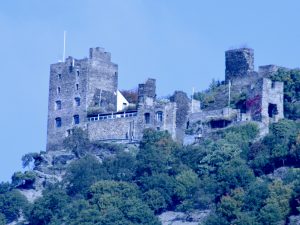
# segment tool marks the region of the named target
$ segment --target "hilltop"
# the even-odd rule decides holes
[[[167,101],[160,104],[182,104],[180,110],[176,109],[175,123],[177,127],[186,127],[180,132],[171,133],[165,129],[157,130],[155,126],[144,129],[139,139],[118,140],[114,139],[99,140],[90,138],[89,131],[75,125],[67,136],[62,136],[60,145],[54,150],[27,154],[22,157],[22,163],[27,172],[14,172],[11,183],[0,183],[0,224],[12,223],[37,225],[50,224],[112,224],[178,224],[195,225],[199,223],[209,225],[220,224],[297,224],[300,220],[299,204],[300,190],[300,140],[300,98],[298,94],[300,87],[300,71],[274,66],[263,67],[259,72],[252,71],[251,51],[243,49],[236,51],[230,50],[229,55],[236,57],[234,61],[248,59],[241,64],[249,66],[232,69],[229,58],[225,81],[214,81],[206,91],[195,93],[191,100],[182,92],[177,92]],[[152,90],[148,90],[141,102],[147,105]],[[191,112],[197,101],[202,102],[198,112]],[[272,101],[273,92],[278,98],[276,109]],[[184,137],[192,141],[188,143],[173,137]],[[245,120],[238,121],[236,115],[244,115]],[[258,93],[269,98],[255,97]],[[143,84],[143,92],[148,85]],[[244,81],[243,86],[238,82]]]

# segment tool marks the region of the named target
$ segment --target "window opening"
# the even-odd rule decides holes
[[[145,123],[148,124],[150,123],[150,113],[145,113],[144,115],[145,119]]]
[[[276,106],[276,104],[272,104],[270,103],[268,107],[268,114],[271,119],[273,116],[278,114],[277,104]]]
[[[158,111],[157,113],[156,111],[156,119],[158,122],[162,122],[163,120],[163,112],[162,111]]]
[[[74,115],[73,118],[74,124],[79,124],[80,123],[79,116],[80,115]]]
[[[59,117],[55,119],[55,123],[57,128],[61,127],[62,125],[62,121],[60,117]]]
[[[73,100],[75,100],[75,106],[80,106],[80,99],[81,98],[77,97]]]
[[[61,108],[61,101],[56,101],[55,104],[55,108],[56,110],[60,110]]]
[[[219,120],[212,120],[210,121],[210,125],[212,129],[219,128],[223,128],[228,126],[229,124],[230,126],[231,121],[229,120],[225,120],[221,119]]]

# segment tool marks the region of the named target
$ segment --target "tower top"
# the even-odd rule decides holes
[[[225,52],[225,64],[226,62],[225,79],[226,81],[231,80],[248,75],[252,72],[254,71],[254,50],[250,48],[238,48],[240,49],[235,49],[229,50]]]
[[[94,47],[96,48],[90,48],[89,53],[89,58],[92,59],[101,59],[101,60],[110,62],[111,60],[111,54],[110,52],[106,52],[104,48],[98,47]]]

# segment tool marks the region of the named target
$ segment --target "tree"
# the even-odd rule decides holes
[[[103,216],[102,220],[107,222],[101,224],[139,224],[143,224],[156,225],[160,224],[157,218],[155,218],[153,212],[149,208],[147,204],[143,202],[140,198],[140,194],[136,186],[132,184],[126,182],[106,181],[100,181],[90,187],[89,197],[89,201],[91,205],[96,205],[98,209]]]
[[[154,189],[150,189],[150,190],[145,192],[143,195],[143,199],[147,204],[151,210],[152,210],[157,214],[159,213],[167,207],[167,205],[163,195],[158,191]]]
[[[146,129],[142,140],[140,144],[140,150],[137,155],[137,176],[150,175],[157,173],[164,173],[169,171],[172,167],[171,168],[173,158],[171,153],[173,149],[177,147],[176,143],[172,139],[169,133],[165,131],[155,131],[151,129]]]
[[[25,171],[24,173],[20,172],[15,172],[12,177],[12,185],[13,187],[24,188],[32,188],[36,178],[36,173],[32,171]]]
[[[43,225],[50,224],[55,221],[60,221],[59,225],[60,224],[63,224],[64,219],[67,217],[66,210],[68,206],[70,200],[66,193],[62,190],[56,188],[56,189],[44,191],[43,196],[35,201],[29,210],[26,216],[31,225]]]
[[[32,162],[34,165],[34,166],[38,166],[42,163],[43,159],[41,155],[42,154],[36,153],[29,153],[22,156],[22,164],[23,168],[27,167],[32,170],[33,166],[31,166]]]
[[[154,174],[151,176],[144,176],[139,178],[138,183],[142,191],[145,192],[151,190],[155,190],[159,192],[163,197],[168,206],[173,206],[177,204],[179,202],[173,201],[175,196],[176,196],[175,190],[177,190],[175,188],[177,184],[175,178],[164,173],[160,173],[158,174]]]
[[[217,179],[219,184],[219,188],[221,189],[221,194],[226,193],[230,191],[230,189],[234,189],[238,187],[245,187],[254,181],[255,179],[254,175],[251,169],[249,168],[244,160],[237,158],[226,162],[222,165],[218,171],[217,175]]]
[[[198,208],[200,203],[202,199],[199,201],[199,189],[200,189],[198,176],[195,172],[190,169],[185,169],[187,170],[184,170],[175,177],[176,180],[176,184],[175,191],[176,196],[180,202],[180,205],[176,208],[182,211],[186,211],[194,209],[197,205]]]
[[[278,203],[274,203],[276,204],[266,204],[260,211],[259,217],[259,221],[264,225],[278,225],[283,224],[283,221],[284,219],[280,210]]]
[[[21,212],[25,210],[28,204],[28,203],[25,197],[17,190],[11,190],[13,191],[6,192],[2,194],[0,194],[0,214],[3,214],[5,217],[7,222],[9,223],[17,219],[21,214]]]
[[[6,220],[4,215],[1,213],[0,214],[0,225],[5,225],[6,224]]]
[[[87,132],[83,130],[80,128],[74,127],[76,128],[73,128],[71,133],[68,137],[64,139],[63,144],[66,149],[74,153],[77,158],[83,157],[90,149],[90,143],[89,141]]]
[[[132,180],[136,170],[136,164],[137,164],[135,156],[134,157],[131,153],[125,152],[121,152],[114,157],[110,158],[104,160],[102,167],[106,169],[108,174],[110,175],[113,180],[122,181],[130,181]]]
[[[207,147],[207,152],[206,156],[203,157],[199,164],[199,171],[200,175],[212,173],[216,173],[219,167],[223,165],[226,161],[229,161],[234,158],[239,157],[241,151],[238,147],[237,145],[229,143],[226,140],[222,139],[218,140],[218,141],[210,143]]]
[[[77,195],[81,195],[85,196],[87,194],[89,187],[97,181],[101,179],[109,178],[111,176],[107,173],[106,169],[101,166],[101,164],[95,156],[89,155],[87,155],[82,158],[75,161],[71,162],[66,171],[66,173],[64,177],[64,181],[67,185],[67,191],[69,195],[73,196]]]
[[[257,181],[252,182],[249,186],[245,195],[244,202],[244,206],[245,210],[250,211],[257,212],[265,205],[266,199],[267,199],[269,195],[269,191],[268,184],[267,182],[260,179],[255,180]]]

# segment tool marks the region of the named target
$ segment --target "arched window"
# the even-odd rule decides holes
[[[78,97],[77,96],[74,100],[75,106],[80,106],[80,98]]]
[[[163,112],[162,111],[158,111],[157,113],[156,111],[156,119],[158,122],[162,122],[163,120]]]
[[[61,88],[59,87],[57,87],[57,94],[60,94],[61,90]]]
[[[62,121],[60,117],[56,117],[58,118],[55,118],[55,124],[57,128],[58,128],[62,126]]]
[[[76,90],[79,90],[79,84],[76,84]]]
[[[73,119],[74,124],[79,124],[80,122],[79,115],[75,115],[74,114]]]
[[[147,124],[151,123],[150,122],[150,113],[145,113],[144,115],[146,125]]]
[[[55,110],[60,110],[61,108],[61,101],[59,100],[55,102]]]

